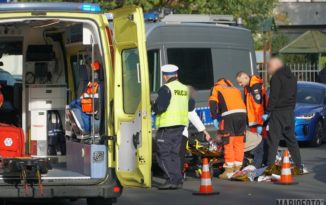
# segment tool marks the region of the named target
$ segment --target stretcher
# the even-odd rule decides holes
[[[186,157],[186,161],[185,165],[184,170],[185,175],[192,173],[194,173],[196,177],[200,178],[202,171],[202,163],[201,165],[202,158],[208,158],[210,167],[211,175],[212,176],[220,174],[223,170],[224,158],[223,150],[223,146],[213,141],[206,141],[203,133],[191,133],[188,140],[186,150],[187,150]]]
[[[9,183],[17,185],[21,185],[24,187],[24,191],[27,193],[29,185],[31,188],[35,184],[37,184],[39,188],[41,194],[43,193],[42,174],[46,174],[51,167],[47,158],[37,158],[26,156],[28,157],[8,157],[0,158],[0,173],[5,181]]]
[[[206,141],[205,137],[203,133],[191,133],[188,140],[186,149],[187,149],[185,169],[184,167],[184,173],[186,174],[190,172],[194,172],[196,177],[201,177],[201,164],[202,158],[208,158],[211,170],[211,176],[216,176],[223,172],[224,168],[223,169],[224,159],[224,153],[223,144],[222,140],[218,140],[219,137],[223,139],[224,132],[218,131],[216,137],[209,141]],[[253,165],[253,157],[249,152],[245,152],[243,166]],[[249,134],[249,132],[246,133]]]
[[[27,192],[29,186],[33,187],[32,186],[37,183],[41,193],[43,193],[42,178],[42,174],[46,174],[51,167],[49,163],[48,158],[44,157],[34,157],[25,154],[25,139],[24,134],[22,129],[14,126],[0,123],[0,174],[5,182],[16,186],[21,185],[24,187],[25,192]]]

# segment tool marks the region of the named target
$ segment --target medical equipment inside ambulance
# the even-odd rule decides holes
[[[30,177],[35,178],[38,183],[47,177],[85,177],[85,179],[100,179],[106,175],[107,159],[107,148],[100,136],[104,129],[104,90],[103,53],[97,42],[99,37],[95,37],[94,30],[88,23],[83,23],[53,20],[41,21],[30,21],[28,28],[22,21],[5,28],[11,28],[16,32],[26,29],[26,34],[21,37],[17,37],[15,41],[21,48],[19,55],[22,55],[21,79],[14,84],[19,84],[21,89],[15,93],[14,89],[10,89],[11,93],[6,91],[11,87],[6,87],[6,83],[1,83],[0,106],[13,95],[19,96],[20,106],[17,123],[5,122],[0,117],[0,175],[6,176],[10,173],[20,177],[23,181]],[[10,49],[0,49],[0,53],[5,54],[4,61],[11,62],[6,59],[6,53],[10,53]],[[0,24],[0,42],[6,41],[7,37],[2,39]],[[0,107],[0,115],[2,111]]]

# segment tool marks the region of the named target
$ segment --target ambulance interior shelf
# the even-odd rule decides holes
[[[57,155],[53,149],[49,149],[50,143],[58,140],[51,139],[55,137],[52,133],[59,133],[59,129],[64,133],[63,128],[62,124],[57,126],[57,130],[49,129],[51,124],[57,123],[61,124],[61,120],[56,120],[64,117],[64,112],[67,102],[68,89],[65,82],[64,69],[59,69],[55,54],[52,45],[29,45],[27,49],[26,60],[24,68],[25,76],[24,83],[27,108],[27,112],[26,127],[29,128],[28,137],[30,154],[40,156]],[[64,141],[64,134],[60,135],[63,140],[59,140],[62,144]],[[60,149],[61,154],[65,154],[65,150]],[[59,114],[53,115],[54,112]]]
[[[29,45],[27,51],[26,61],[25,66],[25,83],[28,84],[64,84],[65,82],[64,72],[63,71],[64,69],[59,66],[57,61],[55,57],[55,53],[53,51],[53,45]]]

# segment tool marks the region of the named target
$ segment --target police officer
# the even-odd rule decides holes
[[[182,187],[182,174],[179,155],[182,138],[182,134],[185,128],[188,124],[188,111],[192,108],[189,108],[189,94],[188,87],[179,82],[177,73],[178,67],[174,65],[163,65],[161,69],[166,84],[161,87],[158,92],[158,97],[153,106],[153,110],[156,115],[156,128],[158,128],[156,136],[157,154],[157,158],[159,165],[168,179],[164,184],[158,188],[162,190],[169,189],[177,189]]]
[[[267,97],[265,87],[263,81],[259,76],[255,75],[250,76],[246,73],[242,71],[239,71],[236,76],[236,80],[239,85],[244,88],[244,95],[245,105],[246,103],[248,125],[251,132],[255,132],[262,135],[264,121],[262,117],[265,113],[265,109],[267,105]]]

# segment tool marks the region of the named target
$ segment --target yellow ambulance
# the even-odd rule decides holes
[[[5,101],[0,110],[0,123],[10,124],[22,129],[24,134],[24,156],[37,165],[26,164],[17,168],[17,164],[8,167],[8,163],[25,162],[23,159],[0,156],[0,199],[21,198],[67,198],[71,199],[86,198],[89,204],[112,204],[122,194],[122,187],[130,186],[151,187],[152,139],[150,97],[143,14],[141,8],[135,7],[121,8],[110,12],[110,23],[98,5],[86,3],[9,3],[0,5],[0,82]],[[10,145],[10,140],[5,140],[5,146]],[[15,165],[17,174],[14,169],[7,171]]]

